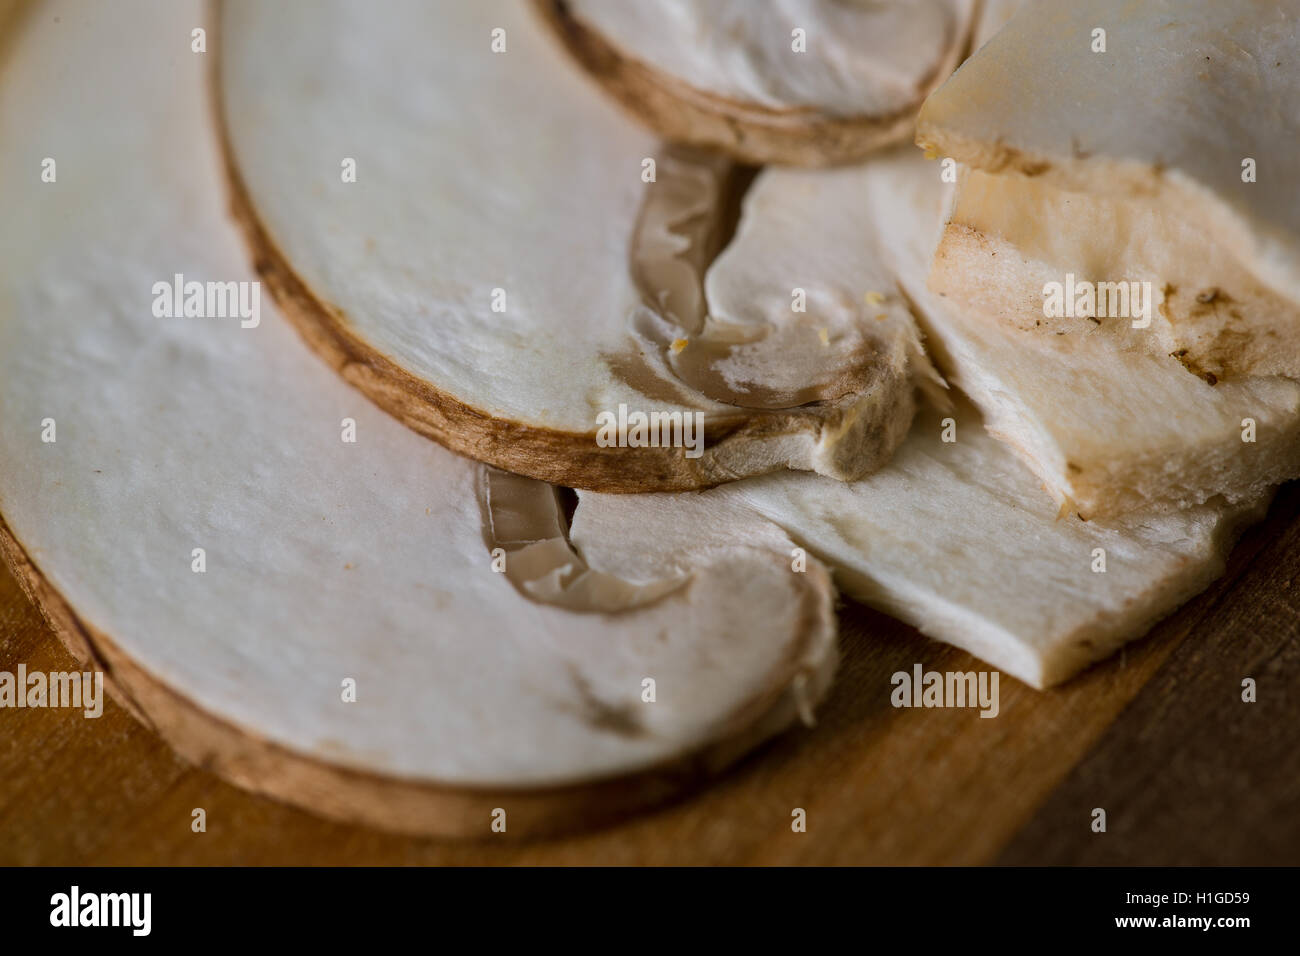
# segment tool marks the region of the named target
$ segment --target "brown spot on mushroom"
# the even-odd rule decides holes
[[[1050,171],[1053,167],[1050,161],[1041,157],[1031,157],[1018,148],[1007,145],[999,139],[991,146],[992,154],[978,164],[980,168],[989,173],[999,173],[1008,170],[1018,172],[1027,177],[1037,177]]]
[[[568,669],[578,700],[578,713],[587,724],[593,728],[629,738],[643,737],[647,732],[638,703],[628,702],[612,704],[600,699],[594,692],[589,683],[575,665],[569,664]]]

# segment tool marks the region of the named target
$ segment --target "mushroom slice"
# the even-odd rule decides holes
[[[1300,77],[1292,66],[1300,50],[1300,1],[1224,3],[1219,0],[1092,0],[1072,3],[1029,3],[925,103],[918,120],[918,143],[989,173],[1019,173],[1068,190],[1125,198],[1146,197],[1216,241],[1265,284],[1295,302],[1300,302],[1300,197],[1293,185],[1300,180],[1300,155],[1292,146],[1300,135]]]
[[[877,291],[890,288],[885,239],[862,236],[862,216],[843,206],[843,189],[824,187],[852,175],[852,171],[786,171],[774,190],[771,170],[759,173],[746,195],[734,239],[709,267],[700,288],[692,294],[667,274],[638,274],[646,299],[662,302],[665,308],[640,314],[636,329],[642,354],[665,354],[670,375],[717,401],[770,412],[757,417],[757,429],[771,428],[772,413],[785,409],[807,421],[806,441],[814,441],[810,470],[849,481],[884,463],[905,435],[913,417],[915,386],[931,389],[938,380],[926,357],[908,306],[900,296]],[[654,214],[643,214],[634,239],[637,261],[681,262],[652,252],[655,245],[667,246],[673,237]],[[773,443],[791,461],[803,456],[791,438],[775,437]],[[645,212],[653,213],[660,204],[652,201]]]
[[[689,495],[623,498],[583,493],[572,534],[582,553],[612,572],[635,578],[670,557],[677,562],[713,545],[722,523],[736,540],[758,539],[767,522],[775,522],[791,539],[832,566],[841,589],[1038,687],[1050,687],[1136,636],[1219,575],[1228,549],[1242,525],[1259,516],[1268,493],[1257,456],[1249,467],[1232,466],[1257,492],[1239,488],[1237,505],[1217,496],[1175,512],[1150,506],[1104,522],[1065,514],[1009,447],[986,432],[976,411],[961,402],[949,412],[924,411],[887,466],[858,482],[838,483],[791,473],[768,475]],[[924,318],[957,380],[996,411],[1014,403],[1026,422],[1073,425],[1061,438],[1090,441],[1098,450],[1145,427],[1176,451],[1177,434],[1214,435],[1213,424],[1227,425],[1226,385],[1214,390],[1171,361],[1165,380],[1149,355],[1136,364],[1115,348],[1094,355],[1095,383],[1071,379],[1068,352],[1025,350],[1013,336],[1050,345],[1056,337],[1033,338],[987,321],[1002,337],[978,338],[981,323],[963,324],[924,288],[925,274],[940,224],[944,191],[937,167],[907,149],[828,176],[776,169],[765,171],[750,193],[753,231],[764,233],[763,214],[800,201],[812,208],[841,210],[837,247],[845,258],[827,265],[852,271],[852,257],[888,299],[910,302]],[[1297,419],[1295,388],[1277,385],[1289,403],[1266,421],[1272,429],[1289,427],[1289,437],[1270,432],[1258,445],[1237,446],[1237,454],[1280,455],[1293,446]],[[629,525],[632,508],[655,517],[636,545],[611,555],[611,530]],[[1270,379],[1238,388],[1237,400],[1274,398]],[[1069,405],[1084,386],[1094,403],[1072,417],[1054,403]],[[892,252],[892,275],[882,278],[876,248],[884,242]],[[1189,403],[1184,387],[1204,390],[1203,405]],[[1154,471],[1152,481],[1186,481],[1175,474]],[[1197,448],[1206,456],[1215,449],[1206,438]]]
[[[973,399],[993,434],[1014,446],[1063,507],[1091,518],[1159,507],[1170,508],[1201,504],[1221,494],[1233,502],[1255,500],[1272,486],[1300,474],[1300,385],[1281,377],[1244,377],[1214,385],[1190,373],[1176,357],[1148,352],[1142,339],[1150,330],[1116,329],[1113,334],[1043,335],[1026,332],[929,292],[926,279],[951,191],[941,180],[940,168],[909,148],[882,154],[862,166],[822,172],[770,168],[759,176],[747,197],[748,233],[768,243],[767,261],[781,262],[782,252],[796,262],[807,253],[788,238],[804,232],[786,225],[793,210],[808,210],[834,239],[820,262],[800,266],[801,275],[858,276],[882,314],[891,306],[912,309],[943,372]],[[711,297],[722,298],[730,248],[709,273]],[[752,288],[762,288],[763,272],[734,274]],[[739,252],[744,234],[733,244]]]
[[[1038,334],[930,293],[924,284],[951,189],[941,184],[938,166],[899,152],[864,166],[860,194],[886,225],[895,223],[895,269],[911,300],[941,370],[976,402],[993,434],[1012,445],[1063,507],[1093,518],[1158,507],[1171,508],[1201,504],[1221,495],[1233,502],[1252,502],[1272,486],[1300,475],[1300,384],[1277,376],[1240,377],[1213,385],[1188,371],[1177,358],[1148,350],[1149,329],[1133,329],[1129,321],[1074,334]]]
[[[907,138],[922,100],[955,68],[969,41],[974,0],[927,0],[871,2],[856,0],[777,0],[756,4],[735,0],[653,0],[631,4],[596,0],[534,0],[566,47],[606,90],[648,126],[668,139],[720,149],[745,162],[820,166],[855,161],[876,149]]]
[[[1064,516],[1005,445],[988,436],[973,408],[962,401],[949,415],[926,410],[887,467],[858,483],[836,483],[812,475],[773,474],[689,495],[625,497],[583,493],[573,529],[574,539],[587,556],[629,576],[670,558],[680,561],[704,547],[694,530],[723,516],[736,537],[760,533],[770,522],[834,569],[836,583],[847,595],[910,623],[929,636],[961,648],[1038,689],[1054,686],[1138,636],[1221,574],[1226,555],[1242,526],[1262,515],[1263,502],[1230,507],[1219,501],[1173,514],[1138,513],[1108,524]],[[613,529],[626,526],[642,510],[655,514],[654,532],[637,547],[609,554]]]
[[[510,479],[481,501],[482,467],[424,440],[372,407],[315,358],[268,303],[251,325],[222,310],[169,314],[165,297],[177,273],[188,283],[234,283],[238,301],[260,301],[226,208],[217,140],[205,114],[204,58],[189,53],[190,30],[209,23],[203,4],[178,0],[91,5],[65,0],[29,19],[0,74],[0,167],[19,170],[33,155],[57,158],[57,182],[13,175],[2,182],[4,261],[0,274],[0,547],[63,637],[102,667],[117,692],[185,756],[241,784],[337,817],[418,833],[488,833],[499,807],[511,833],[583,826],[666,797],[786,726],[824,694],[834,663],[833,593],[824,568],[792,574],[785,537],[725,540],[687,562],[673,558],[632,583],[568,546],[555,493],[533,481]]]
[[[747,325],[744,343],[704,331],[703,271],[727,240],[743,175],[717,157],[661,147],[599,95],[520,3],[399,3],[377,15],[362,3],[232,1],[223,6],[220,94],[236,203],[265,278],[309,343],[382,408],[453,450],[531,478],[611,491],[694,488],[787,466],[854,478],[883,464],[913,413],[907,372],[890,364],[900,342],[916,335],[908,320],[882,326],[860,316],[865,330],[821,344],[792,304],[801,276],[782,274],[784,306]],[[739,390],[713,372],[718,362],[755,350],[783,354],[807,381],[742,382]],[[814,250],[822,240],[815,227],[807,236]]]
[[[1175,357],[1188,371],[1211,384],[1252,375],[1300,376],[1300,311],[1294,303],[1273,291],[1222,249],[1213,235],[1189,220],[1171,215],[1149,198],[1123,199],[1064,191],[1029,178],[991,175],[974,169],[964,175],[930,277],[930,287],[955,304],[1039,333],[1076,335],[1112,334],[1158,355]],[[1063,288],[1068,276],[1078,279],[1086,314],[1056,308],[1049,316],[1044,289]]]

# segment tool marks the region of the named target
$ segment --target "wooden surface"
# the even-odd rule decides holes
[[[928,641],[903,625],[856,607],[844,608],[842,671],[814,730],[794,730],[689,799],[613,827],[562,839],[529,842],[501,833],[459,843],[416,840],[328,822],[303,811],[244,793],[177,759],[161,741],[111,701],[97,721],[60,709],[0,709],[0,864],[589,864],[975,864],[1300,864],[1300,484],[1283,490],[1266,521],[1238,545],[1226,576],[1137,644],[1054,692],[1038,693],[1004,676],[999,717],[981,720],[974,710],[892,709],[890,675],[918,663],[937,670],[988,669],[958,650]],[[77,667],[5,570],[0,568],[0,670],[65,670]],[[798,806],[807,812],[807,833],[791,832],[791,811]],[[1258,702],[1240,701],[1245,676],[1258,682]],[[1107,833],[1090,831],[1095,807],[1107,809]],[[206,809],[207,832],[191,832],[192,809]]]

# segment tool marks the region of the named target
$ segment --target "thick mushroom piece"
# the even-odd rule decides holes
[[[117,695],[184,756],[240,784],[337,817],[418,833],[485,834],[501,819],[512,834],[586,826],[669,796],[810,712],[826,689],[836,661],[830,577],[819,564],[793,574],[785,535],[719,540],[707,555],[667,560],[633,583],[568,545],[562,501],[537,481],[493,474],[416,435],[373,407],[313,355],[251,280],[241,239],[229,217],[219,145],[208,115],[205,59],[189,52],[191,29],[213,26],[202,3],[165,0],[89,5],[68,0],[25,20],[0,74],[0,167],[21,170],[37,155],[57,158],[57,182],[16,174],[2,182],[4,264],[0,277],[0,548],[67,643],[105,672]],[[653,537],[648,512],[637,526]]]
[[[696,488],[782,468],[812,470],[848,481],[882,466],[912,420],[915,328],[905,310],[870,308],[853,276],[837,276],[834,286],[814,287],[804,271],[776,262],[761,299],[723,302],[728,314],[715,316],[704,290],[704,273],[729,240],[745,175],[715,156],[661,145],[620,114],[551,40],[524,4],[491,2],[395,3],[380,18],[359,4],[231,0],[223,6],[219,109],[239,214],[264,277],[310,345],[385,410],[451,449],[510,471],[570,486],[620,492]],[[833,249],[834,234],[806,221],[807,259]]]
[[[956,67],[970,40],[975,0],[772,0],[758,4],[735,0],[653,0],[625,3],[596,0],[534,0],[564,45],[602,87],[652,130],[671,140],[719,149],[744,162],[819,166],[857,161],[873,151],[909,137],[920,102]]]
[[[1154,323],[1134,344],[1182,359],[1190,372],[1211,381],[1251,374],[1300,374],[1300,259],[1300,158],[1293,146],[1300,134],[1300,83],[1293,65],[1300,48],[1300,1],[1225,3],[1214,0],[1089,1],[1028,3],[927,101],[918,119],[918,143],[977,170],[965,185],[948,250],[947,294],[968,293],[1019,325],[1032,325],[1032,281],[1042,273],[1062,282],[1067,273],[1092,282],[1148,281],[1159,299]]]
[[[1151,197],[1116,198],[1057,189],[1035,179],[969,170],[959,180],[955,204],[934,262],[929,285],[951,303],[1041,335],[1116,336],[1123,346],[1177,359],[1188,372],[1211,385],[1263,375],[1300,376],[1300,306],[1271,289],[1226,251],[1215,235],[1194,220],[1172,215]],[[1060,298],[1049,308],[1052,289],[1060,289]]]
[[[1128,321],[1075,334],[1037,334],[927,289],[927,272],[943,269],[947,232],[935,253],[953,187],[943,182],[941,165],[899,153],[866,167],[863,187],[873,209],[887,222],[928,222],[927,230],[898,231],[896,267],[901,283],[918,306],[918,318],[939,369],[977,404],[990,431],[1018,453],[1064,510],[1092,519],[1201,505],[1223,498],[1232,503],[1251,503],[1280,483],[1300,475],[1300,384],[1280,376],[1246,376],[1213,385],[1188,371],[1178,357],[1149,351],[1140,340],[1149,330],[1133,329]]]

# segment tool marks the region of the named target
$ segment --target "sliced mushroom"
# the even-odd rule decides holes
[[[1219,502],[1174,513],[1140,512],[1109,524],[1060,516],[1057,507],[1007,447],[984,432],[977,412],[962,401],[949,415],[926,410],[887,467],[860,482],[838,483],[810,475],[776,474],[735,483],[693,495],[625,497],[582,493],[572,537],[587,556],[624,575],[643,573],[671,557],[680,562],[706,545],[692,530],[723,517],[735,536],[759,538],[773,524],[834,569],[837,585],[848,595],[914,625],[926,635],[957,646],[1040,690],[1061,682],[1135,638],[1222,573],[1225,557],[1242,526],[1262,516],[1263,501],[1231,507]],[[612,531],[628,527],[643,508],[657,515],[652,531],[637,535],[636,546],[611,553]],[[950,421],[954,442],[943,440]]]
[[[517,473],[569,485],[615,491],[693,488],[788,466],[853,479],[883,464],[912,416],[910,370],[890,363],[916,334],[907,317],[881,325],[860,314],[861,328],[822,343],[794,304],[803,276],[785,269],[770,276],[783,290],[735,342],[707,319],[701,276],[732,227],[737,170],[711,156],[661,148],[602,99],[520,4],[442,2],[400,5],[377,16],[362,4],[238,2],[223,6],[220,94],[237,207],[264,276],[309,343],[385,410],[452,449]],[[643,437],[601,434],[600,427],[622,411],[703,423],[703,447],[683,448],[676,437],[632,448]],[[808,378],[759,381],[727,371],[755,350],[786,359],[763,368],[792,368]],[[339,167],[355,160],[355,182],[345,182]]]
[[[1300,376],[1300,308],[1268,287],[1223,249],[1213,234],[1191,221],[1173,216],[1149,198],[1122,199],[1064,191],[1024,177],[992,175],[975,170],[964,176],[930,276],[930,287],[960,306],[1008,321],[1019,328],[1049,335],[1116,335],[1129,346],[1176,358],[1186,370],[1212,384],[1253,375]],[[1070,275],[1098,290],[1093,299],[1083,298],[1086,314],[1046,315],[1044,290]],[[1142,302],[1142,315],[1132,306],[1134,291]]]
[[[1279,378],[1250,379],[1213,387],[1185,372],[1175,359],[1119,347],[1105,336],[1036,336],[1004,327],[995,320],[933,304],[926,325],[939,362],[952,380],[981,407],[990,432],[1013,447],[1064,509],[1091,518],[1183,508],[1224,497],[1233,502],[1251,501],[1273,486],[1300,474],[1300,391],[1294,382]]]
[[[598,0],[534,0],[566,47],[603,88],[658,134],[672,140],[720,149],[745,162],[819,166],[852,161],[909,136],[919,104],[955,67],[969,42],[974,0],[884,0],[772,0],[758,4],[734,0],[655,0],[627,3]]]
[[[1213,385],[1189,373],[1177,357],[1151,353],[1135,341],[1145,330],[1116,330],[1113,334],[1035,335],[930,293],[925,280],[950,194],[938,164],[925,162],[916,150],[903,149],[878,156],[863,166],[824,174],[772,169],[758,179],[746,200],[755,214],[752,231],[772,235],[772,261],[779,261],[781,245],[802,232],[785,226],[785,208],[818,209],[843,257],[825,260],[827,273],[859,274],[878,287],[877,295],[910,307],[927,334],[927,343],[943,371],[974,400],[991,432],[1014,447],[1064,508],[1094,518],[1140,510],[1198,505],[1224,494],[1232,502],[1254,501],[1270,487],[1300,474],[1300,385],[1281,377],[1246,377]],[[971,276],[972,284],[998,280],[995,266]]]
[[[572,533],[581,551],[613,573],[637,577],[671,554],[680,562],[712,540],[722,522],[737,539],[760,540],[769,521],[833,567],[841,589],[1038,687],[1052,686],[1146,631],[1151,624],[1216,578],[1239,528],[1260,515],[1278,458],[1294,459],[1300,411],[1296,386],[1273,379],[1213,389],[1167,358],[1165,367],[1140,351],[1133,357],[1098,339],[1087,379],[1077,378],[1074,351],[1046,346],[1063,339],[1027,336],[980,315],[968,322],[925,289],[925,277],[941,222],[945,195],[939,167],[907,148],[829,176],[777,169],[765,170],[748,197],[754,234],[784,235],[788,244],[802,233],[778,228],[789,205],[857,212],[835,216],[840,258],[826,267],[867,274],[890,299],[911,303],[954,379],[997,416],[985,419],[963,402],[950,411],[922,413],[887,467],[855,483],[837,483],[791,473],[755,478],[689,496],[640,496],[634,501],[583,493]],[[993,437],[1026,441],[1041,456],[1058,447],[1094,449],[1101,462],[1142,472],[1145,491],[1194,496],[1184,485],[1224,477],[1212,468],[1232,471],[1236,504],[1217,496],[1176,511],[1148,505],[1117,518],[1087,521],[1063,511],[1009,446]],[[1078,474],[1062,465],[1064,487],[1098,506],[1125,488],[1090,490],[1110,473]],[[655,515],[651,529],[616,556],[606,544],[613,528],[627,527],[632,509]],[[1261,422],[1258,444],[1243,445],[1229,424],[1249,396]],[[1053,462],[1028,456],[1036,471],[1054,478]],[[1131,444],[1140,433],[1159,441],[1149,453]],[[1162,455],[1172,456],[1191,476],[1161,466]]]
[[[993,434],[1012,445],[1064,508],[1094,518],[1153,508],[1173,508],[1201,504],[1221,495],[1234,502],[1252,502],[1272,486],[1300,475],[1300,385],[1279,376],[1243,377],[1214,385],[1190,373],[1176,357],[1151,352],[1140,339],[1151,332],[1127,324],[1076,334],[1035,334],[931,293],[924,283],[949,196],[938,165],[901,151],[864,167],[860,192],[885,223],[896,223],[895,264],[899,280],[916,305],[918,318],[940,369],[976,402]],[[991,265],[977,282],[997,282],[997,272]],[[907,222],[934,223],[933,229],[906,230]]]
[[[805,714],[826,690],[835,657],[831,585],[820,564],[799,575],[771,542],[720,540],[708,555],[669,560],[632,583],[569,548],[552,491],[512,478],[480,502],[481,468],[415,435],[375,409],[315,358],[266,301],[254,327],[235,316],[158,316],[155,283],[248,281],[241,243],[227,215],[218,143],[205,114],[204,62],[187,49],[191,28],[211,25],[200,2],[130,0],[108,6],[65,1],[28,20],[0,84],[0,167],[17,170],[46,152],[59,161],[56,184],[25,175],[5,178],[0,308],[0,547],[62,636],[105,671],[118,694],[185,756],[241,784],[337,817],[420,833],[488,833],[498,807],[511,834],[589,824],[664,798]],[[532,563],[544,550],[549,572]]]
[[[746,196],[734,239],[709,267],[695,299],[671,292],[665,302],[688,300],[705,306],[696,310],[667,308],[641,314],[636,331],[644,354],[666,344],[670,374],[716,401],[759,409],[799,409],[822,432],[810,469],[843,480],[861,477],[858,462],[884,463],[906,434],[914,412],[913,391],[918,384],[930,391],[940,381],[926,358],[910,312],[903,298],[891,293],[883,243],[860,247],[859,217],[845,213],[842,191],[818,186],[821,177],[839,181],[849,170],[786,173],[787,188],[772,191],[766,185],[772,171],[760,173]],[[635,239],[639,248],[663,241],[661,231],[650,229],[655,217],[644,217]],[[673,283],[659,282],[658,288],[674,289]]]
[[[1245,268],[1277,292],[1300,303],[1300,155],[1293,145],[1300,136],[1300,79],[1293,64],[1300,51],[1300,2],[1223,3],[1218,0],[1090,0],[1079,3],[1027,3],[1008,24],[925,103],[918,120],[918,143],[986,172],[1030,176],[1060,188],[1120,198],[1145,197],[1213,238]]]

